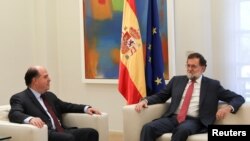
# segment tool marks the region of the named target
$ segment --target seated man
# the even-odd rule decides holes
[[[224,89],[221,85],[219,81],[203,76],[203,72],[205,71],[207,65],[206,61],[202,55],[198,53],[193,53],[188,56],[186,63],[187,75],[173,77],[162,91],[158,93],[148,97],[146,97],[136,105],[135,110],[139,112],[148,105],[167,102],[166,101],[171,98],[171,102],[169,108],[162,117],[146,124],[142,128],[140,141],[154,141],[160,136],[165,133],[172,133],[171,141],[186,141],[189,135],[200,133],[207,132],[208,125],[213,124],[216,118],[219,120],[224,118],[229,112],[236,113],[245,100],[242,96],[233,92],[229,90]],[[222,108],[217,111],[219,101],[223,101],[229,104]]]
[[[25,82],[28,88],[23,91],[12,96],[10,100],[11,109],[8,116],[11,122],[31,124],[41,129],[45,124],[48,126],[48,140],[51,141],[98,141],[99,137],[98,133],[95,129],[89,128],[72,128],[66,127],[61,124],[62,116],[63,113],[67,113],[71,112],[76,113],[86,113],[91,115],[94,114],[101,114],[100,111],[88,105],[76,104],[71,103],[60,100],[55,94],[49,91],[50,85],[50,79],[49,75],[47,71],[44,67],[40,66],[31,66],[27,71],[25,75]]]

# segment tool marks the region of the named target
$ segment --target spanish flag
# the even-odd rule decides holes
[[[127,104],[134,104],[138,102],[142,98],[146,96],[145,75],[145,71],[143,52],[143,48],[140,30],[136,14],[136,11],[135,0],[124,0],[123,15],[122,30],[121,45],[120,52],[120,56],[119,75],[118,88],[120,92],[124,97],[127,101]]]

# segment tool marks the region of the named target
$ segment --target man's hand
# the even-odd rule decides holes
[[[92,107],[91,107],[87,109],[87,113],[91,115],[95,114],[100,115],[101,115],[101,112],[98,110]]]
[[[45,124],[40,118],[36,117],[33,118],[32,117],[29,121],[29,124],[33,125],[39,128],[42,128]]]
[[[232,107],[230,105],[226,105],[228,106],[225,106],[219,109],[218,110],[216,114],[216,119],[219,120],[224,119],[228,113],[230,113],[232,111]]]
[[[145,99],[136,104],[135,109],[137,112],[141,112],[141,110],[148,107],[147,103],[149,102]]]

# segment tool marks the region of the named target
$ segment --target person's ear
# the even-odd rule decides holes
[[[206,68],[205,66],[202,66],[202,71],[205,72]]]

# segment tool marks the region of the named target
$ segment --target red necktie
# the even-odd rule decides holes
[[[177,119],[179,123],[183,122],[186,118],[187,113],[190,102],[192,95],[194,87],[194,85],[195,81],[192,81],[188,88],[183,102],[180,110],[178,116],[177,114]]]
[[[52,117],[57,131],[59,132],[63,132],[64,130],[59,122],[57,117],[54,112],[51,106],[48,102],[47,99],[46,99],[44,94],[42,94],[41,97],[42,98],[45,105],[48,111]]]

